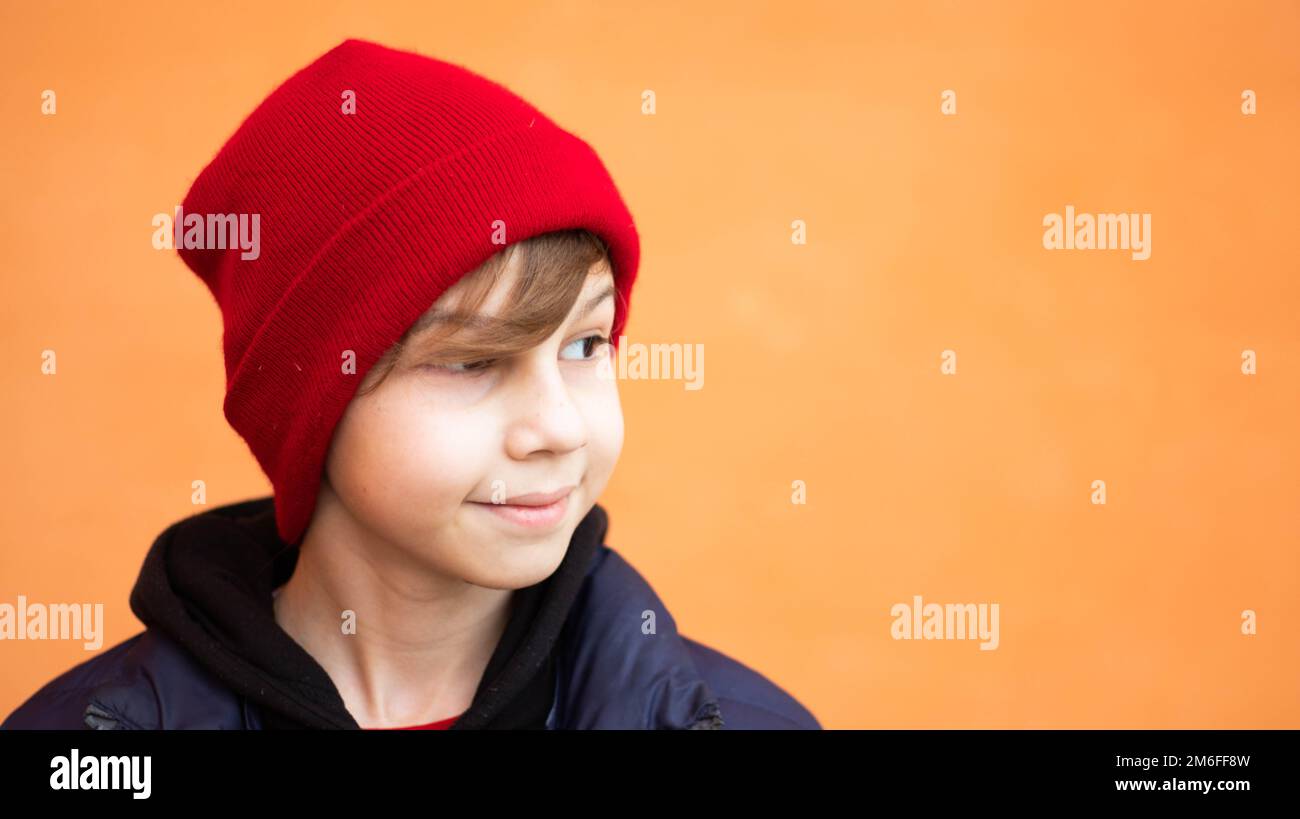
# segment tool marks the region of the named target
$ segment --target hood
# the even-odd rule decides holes
[[[271,592],[289,579],[297,562],[299,548],[282,540],[277,533],[273,496],[221,506],[171,524],[153,543],[129,599],[132,610],[145,625],[166,634],[223,683],[260,708],[267,728],[360,729],[324,668],[275,621]],[[608,526],[608,515],[596,504],[577,526],[561,565],[546,580],[515,592],[510,620],[486,668],[471,704],[451,729],[546,728],[560,681],[556,644],[602,546]]]

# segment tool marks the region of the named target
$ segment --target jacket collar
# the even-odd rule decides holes
[[[543,582],[518,592],[513,616],[493,656],[471,706],[452,729],[537,727],[558,728],[721,728],[719,703],[697,670],[669,612],[647,582],[620,555],[604,545],[609,515],[595,504],[577,528],[561,566]],[[132,609],[150,629],[182,651],[155,651],[160,656],[182,655],[191,667],[237,694],[241,721],[254,727],[358,728],[324,669],[274,621],[270,592],[289,579],[298,550],[280,540],[275,530],[273,498],[267,497],[219,507],[173,524],[156,539],[130,597]],[[132,700],[134,693],[120,682],[97,692],[96,709],[109,713],[153,711]],[[185,709],[179,707],[189,681],[179,681],[170,706],[155,709],[183,723]],[[141,696],[168,697],[159,679],[144,669]],[[210,705],[194,713],[210,719]]]

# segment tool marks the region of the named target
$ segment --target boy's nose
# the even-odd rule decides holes
[[[506,437],[507,454],[512,458],[522,460],[540,452],[563,454],[586,445],[586,430],[585,419],[556,363],[552,360],[548,365],[530,366],[520,377],[510,401],[509,415],[510,419]]]

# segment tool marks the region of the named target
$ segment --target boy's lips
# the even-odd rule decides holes
[[[576,487],[572,485],[550,492],[535,492],[508,498],[499,505],[506,505],[532,507],[540,507],[549,506],[567,495]]]
[[[569,495],[575,487],[571,486],[554,492],[542,493],[531,493],[514,497],[503,503],[471,502],[514,524],[531,528],[546,528],[554,525],[564,518],[567,512]]]

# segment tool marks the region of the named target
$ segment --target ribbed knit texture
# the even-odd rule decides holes
[[[289,78],[253,111],[194,183],[183,204],[183,214],[260,214],[260,256],[241,259],[241,249],[178,249],[183,260],[208,285],[223,313],[226,377],[225,417],[249,446],[273,485],[280,537],[297,544],[312,517],[324,460],[334,429],[369,368],[445,290],[504,246],[492,242],[496,222],[504,222],[507,245],[554,229],[587,228],[607,242],[618,291],[613,332],[615,344],[624,327],[639,260],[639,239],[630,213],[595,150],[505,87],[451,63],[350,38]],[[344,91],[355,93],[355,114],[343,113]],[[344,373],[346,352],[355,354],[356,373]]]

